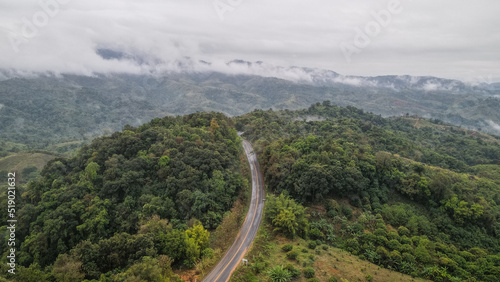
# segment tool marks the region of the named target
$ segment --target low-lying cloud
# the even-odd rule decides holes
[[[500,8],[500,1],[485,0],[481,4],[448,0],[438,1],[412,1],[402,0],[404,9],[351,63],[347,63],[339,47],[340,42],[352,39],[355,30],[372,20],[373,13],[388,6],[386,0],[338,1],[322,0],[311,2],[297,1],[242,1],[225,12],[223,19],[213,6],[216,1],[168,1],[158,0],[140,1],[130,0],[114,1],[36,0],[14,1],[0,0],[0,70],[26,74],[36,72],[69,73],[91,75],[95,73],[152,73],[166,71],[182,71],[188,68],[203,70],[209,68],[233,73],[259,71],[276,72],[287,70],[286,74],[275,74],[301,80],[306,78],[300,70],[290,66],[303,66],[333,70],[346,75],[371,75],[394,74],[426,75],[473,80],[471,73],[500,81],[498,49],[500,49],[500,37],[496,36],[500,20],[496,13]],[[248,68],[239,64],[226,64],[235,59],[267,62],[267,66],[252,66]],[[113,50],[125,56],[105,59],[97,50]],[[341,77],[342,83],[356,85],[364,83],[357,78]],[[268,69],[270,65],[283,66],[285,69]],[[186,67],[186,56],[194,65]],[[219,0],[230,5],[236,1]]]
[[[491,120],[488,120],[487,122],[490,127],[497,131],[497,133],[500,133],[500,124],[498,124]]]

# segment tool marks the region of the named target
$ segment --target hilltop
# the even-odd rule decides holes
[[[168,115],[182,115],[200,111],[218,111],[230,116],[238,116],[256,109],[286,109],[293,110],[307,108],[310,104],[327,100],[341,106],[352,106],[384,116],[401,116],[406,114],[442,120],[468,129],[484,131],[500,135],[500,123],[498,90],[495,85],[483,84],[472,86],[459,81],[432,77],[392,76],[366,77],[340,75],[332,71],[294,67],[290,68],[273,67],[256,63],[235,61],[228,64],[248,68],[247,72],[232,74],[211,71],[201,72],[192,71],[144,75],[113,74],[88,76],[62,75],[7,76],[0,83],[0,117],[3,121],[0,125],[0,140],[24,144],[36,149],[52,149],[58,143],[84,141],[119,130],[126,124],[138,126],[156,117]],[[262,77],[250,73],[263,73]]]

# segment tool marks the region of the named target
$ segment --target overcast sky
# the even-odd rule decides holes
[[[268,1],[260,0],[152,0],[147,1],[127,0],[114,1],[92,0],[79,1],[75,0],[0,0],[0,68],[31,72],[45,71],[90,74],[97,72],[148,72],[154,63],[162,62],[164,68],[172,68],[171,61],[185,57],[213,62],[214,68],[234,59],[260,61],[279,66],[300,66],[330,69],[345,75],[377,75],[394,74],[427,75],[481,82],[500,82],[500,0],[473,1],[453,0],[399,0],[336,0],[299,1],[293,0]],[[97,48],[105,48],[140,57],[150,63],[141,65],[132,60],[105,60],[96,53]]]

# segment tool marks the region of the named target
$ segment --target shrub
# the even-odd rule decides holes
[[[295,260],[298,256],[298,252],[296,251],[289,251],[286,255],[287,258],[290,259]]]
[[[331,218],[333,218],[338,215],[338,212],[335,210],[330,210],[327,212],[327,216]]]
[[[214,250],[211,248],[205,248],[201,253],[201,257],[208,258],[213,258],[214,254]]]
[[[374,235],[379,236],[387,237],[388,234],[386,228],[385,230],[385,225],[384,228],[377,228],[373,233]]]
[[[391,231],[387,233],[387,236],[389,240],[399,240],[400,238],[400,237],[396,231]]]
[[[308,282],[320,282],[320,280],[316,278],[311,278],[306,281]]]
[[[288,252],[292,250],[293,249],[293,245],[291,244],[287,244],[283,246],[282,249],[283,251]]]
[[[418,245],[421,239],[421,237],[419,236],[415,236],[411,237],[411,239],[414,245]]]
[[[446,257],[440,257],[439,260],[439,265],[441,265],[441,266],[451,270],[453,271],[457,269],[458,267],[458,263],[451,259]]]
[[[379,245],[383,246],[387,246],[388,244],[388,239],[384,236],[377,236],[376,239],[376,243]]]
[[[357,254],[358,254],[360,247],[358,241],[355,239],[348,239],[345,244],[346,250],[356,255]]]
[[[360,235],[362,234],[364,229],[364,225],[358,222],[354,222],[350,227],[352,230],[352,232]]]
[[[283,282],[290,281],[292,277],[291,273],[282,266],[279,265],[274,267],[269,270],[268,274],[272,282]]]
[[[253,282],[259,282],[258,278],[257,277],[254,273],[250,271],[251,272],[246,272],[243,277],[244,281]]]
[[[385,259],[389,257],[389,253],[384,247],[380,246],[378,248],[377,246],[376,253],[383,259]]]
[[[361,236],[362,242],[367,243],[375,243],[377,239],[377,236],[372,233],[368,231],[368,232],[363,233]]]
[[[413,244],[412,240],[408,237],[407,236],[404,236],[400,237],[400,242],[403,244],[409,244],[409,245]]]
[[[403,244],[399,249],[400,252],[404,252],[411,253],[413,252],[413,247],[411,245],[407,244]]]
[[[345,205],[342,205],[341,207],[341,211],[344,216],[346,216],[347,219],[351,219],[352,215],[352,210],[349,206]]]
[[[300,276],[301,272],[300,269],[296,268],[291,264],[287,264],[284,268],[288,271],[289,271],[292,277],[292,278],[296,278]]]
[[[333,200],[329,200],[326,205],[326,209],[330,211],[335,211],[339,210],[339,205],[337,201],[332,199]]]
[[[372,281],[373,279],[373,277],[369,274],[368,273],[365,277],[367,281]]]
[[[395,239],[393,239],[389,241],[387,245],[391,250],[399,250],[401,247],[401,243]]]
[[[312,267],[308,267],[303,270],[304,274],[305,277],[308,278],[313,278],[315,276],[315,272],[313,268]]]
[[[265,263],[263,262],[256,262],[254,263],[253,263],[251,267],[253,271],[257,274],[258,274],[264,271],[266,268],[267,267]]]
[[[419,244],[419,246],[415,249],[414,254],[417,260],[418,261],[424,264],[430,264],[433,262],[433,258],[432,256],[426,248],[424,244]]]
[[[330,277],[328,280],[328,282],[338,282],[337,278],[335,277]]]
[[[316,241],[309,241],[308,246],[308,248],[313,249],[315,249],[317,245]]]
[[[402,260],[408,263],[415,263],[416,261],[416,259],[412,254],[405,252],[403,253],[402,254]]]
[[[391,252],[390,253],[389,255],[391,260],[394,265],[398,265],[401,264],[402,259],[401,254],[397,251],[395,250]]]
[[[325,236],[319,229],[315,228],[314,228],[310,230],[309,233],[310,238],[315,239],[317,239],[325,237]]]
[[[410,234],[410,233],[409,229],[403,226],[400,226],[398,229],[398,234],[401,236],[409,236]]]
[[[358,208],[362,206],[362,202],[359,196],[355,194],[351,194],[349,198],[349,203],[355,207],[359,207]]]

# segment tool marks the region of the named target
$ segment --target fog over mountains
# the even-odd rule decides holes
[[[500,93],[498,84],[479,83],[465,83],[460,81],[433,77],[397,76],[379,76],[373,77],[347,76],[328,70],[299,67],[286,67],[274,66],[261,61],[253,62],[234,60],[222,65],[215,65],[209,62],[186,58],[168,64],[109,50],[97,50],[98,54],[108,60],[131,60],[147,69],[143,74],[94,74],[90,76],[63,74],[50,74],[22,73],[4,70],[0,84],[0,116],[2,120],[0,137],[9,140],[38,143],[40,137],[46,145],[60,140],[67,141],[86,139],[119,130],[126,124],[139,125],[157,117],[168,115],[181,115],[199,111],[219,111],[231,116],[243,114],[258,109],[296,109],[305,108],[314,103],[328,100],[341,106],[353,106],[384,116],[417,115],[423,117],[437,119],[474,130],[481,130],[494,134],[500,134]],[[9,128],[15,128],[15,133],[9,132]],[[157,71],[150,71],[156,65]]]
[[[105,60],[122,60],[130,61],[138,65],[146,66],[151,72],[152,66],[163,68],[163,71],[170,70],[178,72],[195,72],[199,71],[203,72],[212,71],[232,74],[255,75],[267,77],[274,77],[301,83],[311,84],[317,86],[334,86],[338,84],[343,84],[356,86],[377,87],[390,88],[396,90],[412,89],[413,90],[436,91],[442,90],[457,93],[483,92],[485,94],[495,94],[500,88],[500,83],[492,83],[491,78],[485,77],[479,77],[471,78],[468,82],[464,82],[457,80],[440,78],[429,76],[391,75],[368,77],[349,75],[350,76],[343,75],[331,70],[293,66],[291,67],[285,67],[268,64],[262,61],[251,62],[237,59],[218,65],[202,60],[196,60],[186,57],[182,60],[176,60],[170,63],[164,62],[157,58],[150,58],[143,56],[107,49],[97,49],[95,52]]]

